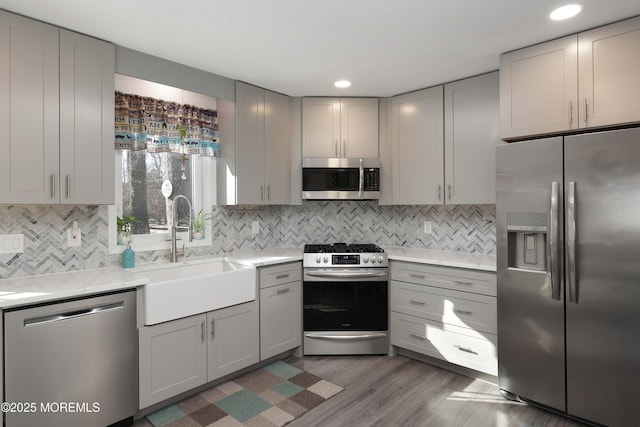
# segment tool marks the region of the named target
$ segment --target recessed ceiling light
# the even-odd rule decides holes
[[[346,88],[350,86],[351,86],[351,82],[347,80],[339,80],[334,83],[335,86],[339,88]]]
[[[569,5],[562,6],[552,11],[550,15],[550,19],[555,20],[564,20],[573,17],[582,11],[583,6],[579,4],[567,4]]]

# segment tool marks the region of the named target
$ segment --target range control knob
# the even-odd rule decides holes
[[[323,261],[325,263],[329,262],[328,261],[328,257],[326,256],[324,256]]]
[[[384,260],[382,256],[379,256],[378,258],[378,262],[381,263],[383,263]]]
[[[362,261],[365,263],[368,263],[369,261],[369,257],[365,255],[365,256],[362,257]]]
[[[321,261],[321,257],[319,256],[317,256],[315,260],[317,264],[318,262],[318,265]]]

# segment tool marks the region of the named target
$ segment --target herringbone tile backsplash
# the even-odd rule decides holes
[[[436,249],[448,251],[489,254],[496,254],[495,205],[413,206],[380,206],[375,202],[335,201],[308,201],[299,206],[272,206],[250,209],[232,207],[214,206],[214,238],[212,246],[188,250],[187,256],[227,253],[240,250],[261,249],[271,247],[301,247],[306,243],[354,242],[372,242],[382,246],[403,246]],[[120,256],[108,254],[108,209],[103,206],[0,206],[0,234],[24,234],[24,253],[15,255],[0,255],[0,278],[13,277],[120,265]],[[76,220],[82,231],[82,246],[78,248],[67,248],[66,231]],[[137,263],[166,259],[167,250],[136,253]],[[431,221],[432,234],[423,233],[423,221]],[[260,234],[252,234],[252,221],[260,221]]]

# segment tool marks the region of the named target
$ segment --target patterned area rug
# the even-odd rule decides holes
[[[260,369],[246,374],[163,409],[148,415],[147,419],[154,427],[197,427],[201,426],[218,427],[253,426],[260,427],[283,426],[340,392],[343,388],[281,361],[277,361]]]

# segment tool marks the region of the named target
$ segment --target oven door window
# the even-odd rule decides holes
[[[303,322],[305,331],[388,331],[388,282],[304,282],[303,289],[303,303],[304,307]]]
[[[303,168],[303,191],[359,191],[359,169],[355,168],[347,168],[343,169],[333,168]]]

